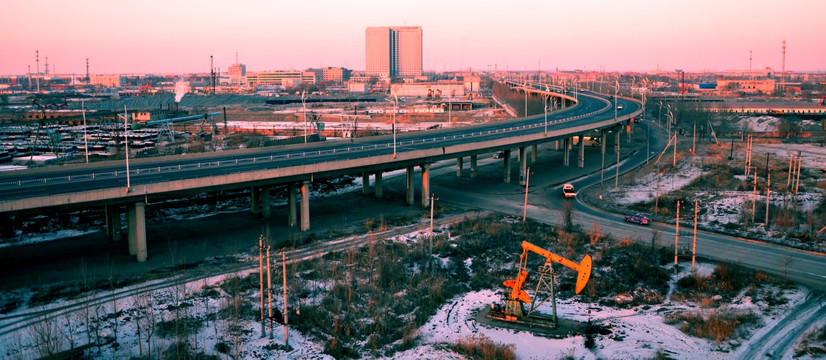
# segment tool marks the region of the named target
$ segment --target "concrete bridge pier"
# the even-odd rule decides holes
[[[407,186],[406,191],[406,205],[410,206],[414,205],[415,192],[414,185],[414,166],[408,166],[406,173],[406,182]]]
[[[578,167],[580,168],[584,168],[584,156],[585,144],[584,135],[578,135],[579,140],[578,147]]]
[[[537,149],[538,148],[537,144],[533,144],[531,148],[531,164],[532,164],[536,163],[536,159]]]
[[[251,187],[250,190],[250,210],[251,214],[258,214],[260,209],[259,199],[258,192],[259,188],[255,187]]]
[[[296,198],[296,194],[295,183],[289,183],[288,186],[288,226],[292,228],[296,227],[297,219]]]
[[[271,217],[271,200],[270,187],[263,187],[259,188],[259,192],[261,209],[261,213],[262,217],[267,219]]]
[[[114,241],[122,241],[121,229],[120,207],[115,205],[105,205],[106,231],[106,236],[110,238]]]
[[[627,141],[625,142],[630,143],[631,141],[632,130],[633,124],[633,118],[630,118],[630,119],[626,121],[627,125],[626,129],[627,137]]]
[[[510,183],[510,166],[511,150],[507,149],[503,151],[503,162],[504,172],[503,179],[504,183]]]
[[[366,172],[362,172],[362,195],[365,196],[369,194],[370,193],[369,186],[369,173],[365,171]]]
[[[470,158],[470,176],[471,178],[475,178],[477,174],[477,155],[471,155]]]
[[[300,219],[301,223],[300,230],[305,231],[309,230],[310,225],[309,198],[309,181],[305,180],[301,182],[300,189],[301,199],[300,208],[301,214]]]
[[[527,162],[527,158],[525,155],[526,150],[525,147],[519,147],[518,151],[520,155],[519,157],[520,179],[520,185],[524,185],[526,184]]]
[[[569,166],[570,145],[570,141],[571,142],[569,137],[567,137],[563,139],[563,166]]]
[[[463,157],[459,157],[457,158],[456,169],[456,175],[457,177],[461,177],[462,176],[463,166]]]
[[[421,186],[422,190],[421,197],[421,202],[423,207],[429,207],[429,199],[430,195],[429,184],[429,169],[431,164],[427,163],[420,165],[422,173],[421,174]]]
[[[554,142],[555,146],[555,150],[557,150],[558,151],[560,147],[559,140],[555,140]]]
[[[622,128],[620,125],[615,132],[615,153],[618,154],[620,153],[620,148],[621,134]]]
[[[607,135],[606,130],[602,129],[601,131],[600,129],[600,137],[602,161],[601,169],[604,171],[605,163],[605,155],[606,151]],[[601,173],[601,180],[603,180],[602,177],[603,176]]]
[[[135,202],[137,203],[132,203],[127,206],[128,232],[128,245],[130,255],[135,255],[138,262],[145,262],[147,257],[145,219],[145,204],[142,202]]]
[[[381,199],[383,195],[382,182],[382,171],[376,171],[374,175],[375,198]]]

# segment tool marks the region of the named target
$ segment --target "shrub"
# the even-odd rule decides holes
[[[469,337],[462,338],[451,344],[450,348],[460,354],[465,355],[468,359],[477,360],[502,360],[517,359],[513,345],[506,345],[495,343],[491,340],[485,337]]]
[[[666,316],[665,321],[668,324],[679,324],[680,330],[688,334],[721,342],[734,337],[738,337],[746,333],[743,327],[759,324],[761,320],[758,316],[750,312],[735,310],[727,310],[723,311],[715,310],[704,313],[682,311]],[[738,330],[744,330],[739,333]]]
[[[156,333],[159,337],[172,339],[179,338],[198,333],[203,324],[203,320],[191,317],[186,317],[175,320],[163,321],[156,324]]]

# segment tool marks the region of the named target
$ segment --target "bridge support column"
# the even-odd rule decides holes
[[[121,225],[120,208],[115,205],[105,205],[106,230],[106,235],[114,241],[122,241],[121,229]]]
[[[288,226],[292,228],[292,227],[296,227],[297,220],[296,197],[295,183],[289,183],[287,187],[288,189]]]
[[[300,187],[301,199],[301,217],[300,219],[301,223],[300,230],[305,231],[309,230],[310,225],[310,221],[309,216],[310,216],[309,205],[309,182],[310,181],[306,180],[301,183]]]
[[[255,187],[251,187],[250,190],[250,212],[253,214],[258,214],[260,206],[259,205],[259,200],[258,191],[259,189]]]
[[[382,182],[382,173],[381,171],[377,171],[374,176],[375,193],[375,197],[379,199],[381,199],[383,195]]]
[[[271,218],[271,202],[270,200],[271,196],[269,187],[265,186],[260,188],[260,197],[261,213],[264,218]]]
[[[369,173],[367,172],[362,172],[362,195],[366,196],[370,193],[369,186]]]
[[[519,157],[520,179],[520,185],[525,185],[526,179],[527,165],[526,148],[524,147],[519,147],[518,151],[520,155]]]
[[[471,178],[475,178],[477,174],[477,155],[471,155],[470,158],[470,176]]]
[[[605,180],[604,179],[605,158],[606,148],[607,138],[607,134],[605,130],[604,129],[600,131],[600,140],[602,160],[601,165],[601,181]]]
[[[555,150],[557,150],[558,151],[560,147],[559,140],[555,140]]]
[[[630,118],[627,122],[626,133],[627,131],[627,143],[629,143],[631,142],[631,138],[633,127],[633,118]]]
[[[563,166],[569,166],[569,158],[570,148],[569,144],[571,139],[567,137],[563,139]]]
[[[421,186],[422,190],[421,197],[421,203],[423,207],[429,207],[429,198],[430,194],[429,183],[429,170],[430,164],[426,163],[420,165],[422,173],[421,174]]]
[[[503,171],[504,169],[503,179],[504,183],[510,183],[510,167],[511,149],[507,149],[503,151]]]
[[[130,203],[127,208],[128,214],[128,233],[129,253],[136,256],[138,262],[142,262],[146,261],[147,256],[145,222],[145,204],[142,202]]]
[[[578,167],[580,168],[584,168],[584,156],[585,144],[584,135],[579,135],[578,138],[579,138],[578,155]]]
[[[532,164],[536,163],[536,159],[537,149],[538,147],[535,143],[531,148],[531,164]]]
[[[457,160],[456,165],[456,175],[457,177],[461,177],[462,176],[463,166],[463,157],[459,157],[455,160]]]
[[[406,186],[407,184],[406,193],[406,205],[410,206],[414,205],[415,192],[414,185],[414,166],[408,166],[406,173]]]
[[[620,150],[620,146],[621,136],[622,127],[618,127],[616,131],[615,132],[615,153],[618,154],[619,154]]]

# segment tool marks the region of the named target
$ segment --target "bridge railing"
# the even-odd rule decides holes
[[[332,155],[343,152],[347,153],[351,152],[381,149],[390,149],[394,146],[392,142],[355,146],[351,145],[344,147],[313,151],[306,151],[276,155],[244,157],[226,160],[221,160],[166,166],[152,166],[133,168],[129,170],[129,175],[134,176],[158,174],[164,172],[197,170],[206,168],[227,167],[270,161],[272,162],[312,156]],[[122,179],[126,177],[127,169],[112,171],[94,172],[85,174],[58,176],[0,182],[0,188],[17,188],[47,184],[66,183],[107,179]],[[513,126],[507,128],[476,131],[466,133],[428,137],[406,141],[396,141],[396,147],[461,139],[472,137],[494,135],[543,127],[545,122],[540,119],[533,123]],[[548,121],[547,125],[555,125],[591,116],[599,112],[595,111],[587,113],[555,120]]]

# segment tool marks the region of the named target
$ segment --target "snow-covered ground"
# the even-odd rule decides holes
[[[720,343],[690,336],[663,321],[663,315],[680,309],[698,311],[699,305],[673,302],[668,297],[663,304],[622,309],[577,301],[578,297],[560,300],[556,307],[561,318],[582,321],[590,320],[611,330],[612,334],[597,337],[595,349],[585,349],[582,335],[553,339],[524,332],[488,326],[475,321],[477,311],[501,299],[501,290],[488,289],[468,293],[450,300],[418,331],[420,338],[416,347],[387,358],[395,360],[420,359],[465,359],[443,346],[466,336],[483,336],[498,343],[512,345],[519,359],[555,359],[565,357],[580,359],[618,359],[651,358],[660,353],[679,359],[725,359],[738,358],[773,325],[783,319],[809,296],[809,291],[777,289],[788,300],[787,304],[770,308],[744,295],[738,296],[730,306],[755,312],[762,318],[763,328],[754,329],[752,338]],[[185,315],[203,319],[203,327],[189,338],[197,349],[202,349],[208,354],[215,354],[216,345],[222,342],[231,343],[237,340],[227,335],[230,323],[208,318],[207,314],[214,313],[224,305],[219,297],[207,295],[208,291],[232,276],[247,276],[251,271],[219,276],[113,301],[94,309],[96,317],[102,319],[97,334],[111,338],[117,330],[117,346],[109,345],[89,350],[90,357],[100,359],[127,358],[148,352],[145,329],[139,346],[138,326],[147,326],[145,307],[151,307],[157,322],[175,319],[175,303],[186,302]],[[289,328],[291,352],[280,351],[277,346],[284,343],[284,327],[278,325],[273,332],[273,339],[260,337],[260,322],[244,320],[239,325],[240,359],[280,358],[287,359],[332,359],[323,353],[323,345]],[[707,204],[709,211],[704,223],[708,226],[740,221],[737,212],[748,200],[743,192],[732,191],[701,195],[716,198]],[[0,341],[0,357],[11,359],[39,357],[32,338],[46,330],[41,322],[40,328],[32,327],[9,334]],[[89,327],[82,313],[72,313],[45,324],[51,326],[63,348],[87,343]],[[755,144],[755,153],[768,152],[782,156],[799,151],[803,154],[803,167],[818,169],[826,165],[826,149],[813,145]],[[623,188],[616,195],[624,205],[653,199],[657,181],[655,175],[648,175]],[[681,188],[703,173],[700,167],[687,161],[678,163],[678,170],[660,177],[660,191],[665,192]],[[394,241],[407,242],[425,241],[427,233],[417,231],[394,237]],[[168,347],[173,341],[155,335],[152,340],[154,352]],[[15,315],[36,309],[21,308],[0,318],[0,327],[15,320]],[[712,264],[698,263],[698,273],[708,275],[714,269]],[[356,178],[352,183],[338,191],[353,191],[361,187],[361,178]],[[64,233],[27,239],[32,242],[68,236]],[[819,201],[821,193],[810,193],[811,203]],[[826,317],[807,325],[825,326]],[[274,308],[283,307],[279,296],[274,298]],[[46,307],[54,308],[67,304],[68,299]],[[799,319],[795,324],[805,325],[809,318]],[[541,312],[550,313],[549,305],[544,305]],[[688,275],[686,269],[673,279]],[[786,353],[781,358],[792,359],[792,353]],[[258,294],[255,290],[249,297],[257,299]]]
[[[556,359],[566,357],[581,359],[622,359],[651,358],[661,354],[678,359],[696,359],[701,360],[738,358],[773,325],[785,317],[804,301],[810,293],[806,290],[777,288],[788,303],[771,307],[763,303],[755,303],[745,294],[738,295],[731,304],[720,306],[750,311],[761,317],[762,325],[750,331],[752,337],[720,342],[693,337],[664,322],[664,316],[679,310],[704,311],[698,304],[671,301],[668,297],[661,305],[647,305],[624,309],[582,302],[576,297],[558,300],[557,307],[559,318],[582,322],[590,321],[610,331],[608,335],[597,335],[595,348],[585,349],[583,335],[578,335],[555,339],[524,331],[516,331],[476,322],[476,313],[501,298],[501,290],[490,289],[466,293],[447,301],[430,320],[418,329],[419,337],[415,347],[385,358],[389,360],[446,359],[465,359],[445,346],[470,336],[487,338],[496,343],[512,346],[519,359]],[[150,324],[146,315],[148,307],[153,312],[155,329],[177,318],[196,318],[200,325],[197,331],[186,337],[193,347],[208,354],[216,354],[221,342],[239,348],[239,359],[333,359],[323,352],[323,345],[290,327],[288,331],[291,351],[285,352],[280,347],[284,342],[284,327],[276,324],[271,336],[261,337],[261,322],[242,318],[238,324],[238,338],[228,335],[233,324],[228,320],[217,320],[209,315],[228,305],[226,299],[215,293],[230,276],[245,277],[256,270],[248,270],[176,285],[152,292],[110,301],[90,310],[93,320],[87,323],[85,312],[77,312],[9,334],[0,343],[0,357],[11,359],[24,359],[39,356],[45,344],[33,345],[34,339],[48,330],[61,348],[86,344],[88,340],[117,338],[117,346],[111,344],[86,350],[91,359],[127,358],[147,353],[151,342],[153,358],[173,344],[173,339],[154,335],[149,342],[146,337]],[[416,231],[395,237],[395,241],[409,242],[426,241],[427,233]],[[253,313],[258,314],[258,288],[241,294],[254,305]],[[20,309],[0,318],[0,327],[12,322],[18,313],[37,309]],[[708,263],[697,263],[698,275],[710,275],[715,265]],[[690,269],[686,268],[673,277],[670,286],[675,286],[675,280],[690,274]],[[808,318],[803,317],[792,324],[812,328]],[[279,310],[283,305],[280,296],[274,296],[273,307]],[[44,307],[55,308],[68,304],[68,299]],[[548,315],[551,311],[550,304],[544,304],[539,310]],[[256,259],[245,257],[246,261],[257,263]],[[825,320],[819,319],[814,325],[822,325]],[[784,354],[782,359],[791,359],[791,354]],[[275,293],[280,294],[280,287],[275,286]],[[106,292],[95,294],[106,298]],[[86,326],[93,322],[98,328]]]
[[[658,177],[656,172],[650,172],[635,178],[631,183],[609,191],[616,204],[623,205],[654,201],[657,195],[662,196],[670,192],[679,190],[705,174],[700,164],[712,161],[699,159],[702,153],[696,156],[687,155],[679,158],[675,169],[663,172]],[[703,191],[692,194],[699,200],[701,209],[698,221],[700,227],[720,231],[727,231],[724,225],[732,223],[743,224],[745,208],[750,214],[753,200],[765,203],[766,197],[765,191],[757,190],[756,197],[752,189],[738,191]],[[784,161],[787,166],[793,155],[802,157],[801,166],[804,171],[817,174],[826,168],[826,147],[822,147],[818,144],[801,144],[754,141],[752,155],[752,159],[762,159],[755,165],[764,166],[767,154],[774,164]],[[811,183],[804,192],[798,193],[795,197],[797,209],[804,213],[813,210],[821,203],[824,197],[824,192]],[[766,116],[745,118],[743,121],[754,131],[769,131],[776,130],[777,118]],[[766,239],[776,237],[776,232],[767,232],[761,222],[746,228],[743,233],[763,235]],[[786,204],[793,199],[788,195],[772,192],[771,202],[775,205]],[[788,173],[772,173],[773,188],[779,183],[785,184],[789,180]],[[744,164],[745,152],[743,146],[737,146],[734,153],[736,164]],[[758,181],[763,188],[767,180],[764,168],[758,170]],[[667,150],[659,162],[671,164],[671,151]],[[752,177],[735,174],[735,178],[741,181],[751,181]],[[762,214],[765,208],[754,210]],[[665,207],[670,205],[658,204]],[[693,208],[691,203],[688,208]]]

